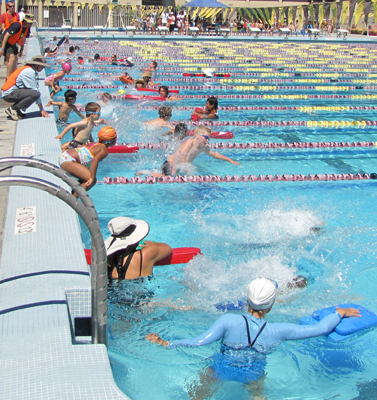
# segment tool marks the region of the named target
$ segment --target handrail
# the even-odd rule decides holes
[[[70,194],[60,187],[54,184],[54,187],[68,194],[71,204],[74,200],[80,207],[80,211],[83,206],[86,214],[85,218],[67,201],[63,199],[70,206],[77,211],[87,226],[91,235],[92,243],[91,275],[92,299],[92,316],[91,320],[92,336],[92,344],[98,343],[107,345],[107,312],[108,308],[107,301],[107,260],[105,247],[98,220],[98,217],[93,203],[86,191],[77,181],[65,171],[52,164],[42,160],[32,159],[26,157],[0,158],[0,168],[4,169],[15,166],[23,166],[41,169],[52,174],[61,179],[71,187],[79,197],[79,199]],[[11,179],[15,176],[11,176],[5,181],[10,185]],[[40,180],[52,186],[50,182]],[[27,179],[33,178],[21,177]],[[5,180],[1,179],[0,182]]]

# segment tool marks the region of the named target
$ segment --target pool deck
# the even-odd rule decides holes
[[[1,379],[0,399],[127,399],[114,382],[106,347],[102,345],[92,345],[88,336],[76,336],[74,326],[75,318],[81,319],[91,317],[89,268],[85,260],[77,215],[68,205],[43,191],[29,187],[13,186],[1,193],[3,205],[6,201],[6,192],[9,192],[3,235],[3,242],[0,269],[0,372]],[[39,110],[35,104],[28,109],[28,116],[17,123],[7,120],[3,112],[6,104],[1,100],[2,141],[0,149],[2,156],[21,156],[21,147],[29,151],[34,147],[34,157],[56,164],[60,149],[60,142],[53,137],[58,134],[51,107],[51,118],[39,118]],[[20,226],[16,227],[17,209],[34,207],[36,228],[34,232],[18,234]],[[69,190],[65,184],[54,176],[38,169],[17,166],[11,170],[11,174],[35,177],[54,183]],[[33,37],[28,40],[26,60],[40,53],[38,38]],[[39,75],[43,103],[46,104],[49,98],[48,89],[43,85],[44,72]],[[5,68],[0,69],[4,77]]]
[[[88,336],[75,336],[74,318],[90,318],[90,274],[84,255],[78,218],[75,212],[63,202],[43,191],[27,187],[15,186],[10,188],[0,187],[0,195],[3,206],[0,215],[0,241],[3,241],[0,268],[0,372],[2,383],[0,390],[0,398],[10,400],[17,399],[84,399],[127,399],[114,382],[107,351],[104,345],[92,345]],[[40,118],[37,105],[30,107],[27,118],[16,123],[6,118],[4,111],[6,105],[2,99],[0,105],[1,136],[0,157],[21,156],[21,149],[34,152],[34,157],[56,164],[60,149],[60,142],[54,138],[57,134],[52,108],[47,108],[52,118]],[[227,39],[216,37],[184,37],[173,35],[162,38],[158,35],[134,35],[133,40],[245,40],[264,40],[285,41],[283,37],[263,37],[253,39],[249,36],[231,36]],[[34,212],[36,227],[34,232],[17,234],[16,221],[17,209],[35,207]],[[23,167],[16,167],[1,174],[30,176],[46,180],[69,190],[63,182],[44,171]],[[375,43],[377,39],[350,35],[344,41],[333,36],[325,41],[332,43],[362,42]],[[40,53],[38,38],[33,37],[28,40],[26,60]],[[43,104],[49,100],[48,89],[43,85],[44,71],[39,76]],[[102,39],[131,39],[126,33],[107,34],[102,35]],[[0,67],[0,82],[4,81],[6,68]],[[314,39],[292,37],[288,41],[305,40],[312,43]],[[88,37],[87,33],[73,32],[79,38]],[[97,34],[88,36],[97,39]]]

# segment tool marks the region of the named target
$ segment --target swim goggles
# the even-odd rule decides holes
[[[108,141],[102,142],[102,143],[106,145],[107,144],[111,144],[112,142],[116,142],[118,138],[116,137],[113,139]]]
[[[202,134],[202,135],[208,142],[210,139],[211,138],[207,135]]]
[[[101,116],[101,111],[86,111],[86,114],[89,115],[98,114],[96,115]]]

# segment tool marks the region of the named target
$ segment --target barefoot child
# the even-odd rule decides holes
[[[62,64],[62,71],[52,74],[49,76],[45,78],[45,85],[51,87],[52,91],[50,96],[52,99],[54,95],[58,93],[61,89],[59,85],[59,81],[63,79],[66,74],[69,74],[72,68],[71,64],[67,62],[66,62]]]
[[[217,119],[218,117],[217,111],[218,107],[218,103],[217,98],[212,96],[208,98],[205,106],[204,109],[196,108],[194,112],[192,113],[191,118],[192,120],[196,121],[200,119]]]
[[[83,188],[88,191],[97,183],[96,174],[99,162],[106,158],[108,154],[107,148],[112,146],[116,143],[117,137],[116,131],[112,127],[108,126],[101,129],[98,134],[99,141],[96,143],[89,143],[83,146],[80,146],[75,149],[70,149],[63,152],[59,157],[58,163],[61,168],[65,170],[78,179]]]
[[[94,142],[91,134],[95,125],[100,123],[104,123],[104,120],[99,118],[101,114],[101,108],[99,104],[93,102],[89,102],[85,107],[86,117],[81,120],[81,121],[73,123],[69,125],[62,131],[60,135],[54,137],[61,140],[70,129],[72,129],[73,136],[73,140],[62,145],[62,150],[74,149],[85,144],[89,141]]]
[[[45,106],[57,105],[59,108],[59,113],[58,117],[56,121],[57,124],[66,125],[71,111],[73,111],[82,118],[86,117],[78,110],[74,104],[76,101],[77,93],[69,88],[64,94],[65,102],[59,102],[51,100]]]

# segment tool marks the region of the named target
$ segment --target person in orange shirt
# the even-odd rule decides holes
[[[20,21],[20,17],[19,17],[18,13],[15,12],[15,3],[11,1],[6,4],[7,11],[0,16],[1,32],[3,32],[14,22]],[[9,55],[4,57],[4,65],[8,66],[9,59]]]
[[[7,11],[0,16],[1,32],[3,32],[14,22],[21,21],[17,12],[15,12],[15,3],[11,1],[9,1],[6,5]]]
[[[35,22],[33,14],[26,14],[22,22],[18,21],[11,24],[2,34],[1,40],[0,57],[4,55],[5,60],[8,60],[7,69],[7,78],[17,68],[18,54],[21,56],[26,39],[29,35],[31,26]],[[17,44],[21,47],[19,52]]]

